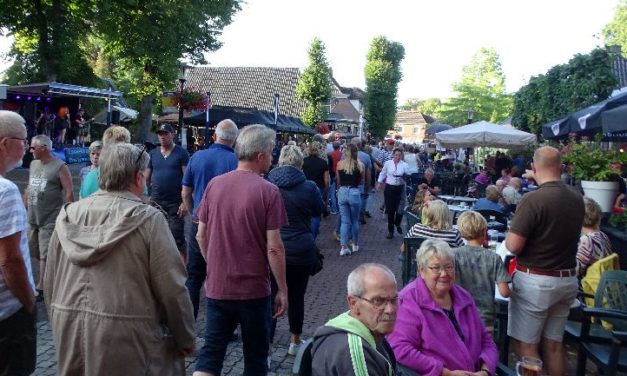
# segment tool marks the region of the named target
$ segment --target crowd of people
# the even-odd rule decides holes
[[[510,276],[500,257],[486,246],[488,222],[474,209],[461,213],[454,226],[447,204],[439,198],[443,189],[437,171],[451,168],[446,157],[431,156],[388,139],[384,144],[366,144],[358,137],[346,142],[317,135],[306,146],[290,141],[278,146],[276,132],[262,124],[240,128],[228,119],[217,124],[211,145],[190,155],[174,143],[175,131],[168,123],[157,128],[160,145],[148,153],[143,146],[132,145],[129,130],[114,125],[89,146],[91,165],[81,170],[80,200],[74,202],[72,179],[68,167],[52,153],[52,140],[45,133],[28,140],[24,119],[11,111],[0,111],[0,202],[6,209],[0,224],[0,374],[27,375],[35,368],[35,300],[44,301],[53,334],[59,374],[184,374],[185,358],[197,352],[194,376],[221,375],[228,343],[238,325],[243,344],[244,375],[266,375],[277,319],[287,313],[291,335],[287,353],[294,356],[302,347],[306,292],[310,276],[315,274],[320,251],[316,242],[322,219],[333,220],[341,257],[359,252],[361,227],[373,218],[371,193],[383,190],[388,239],[397,234],[425,239],[416,254],[417,277],[400,291],[394,274],[387,265],[369,263],[358,266],[347,277],[347,309],[315,331],[311,353],[313,375],[401,375],[404,371],[425,375],[494,375],[499,358],[494,340],[495,292],[510,298],[507,334],[516,340],[518,355],[542,359],[549,375],[565,374],[562,339],[565,322],[588,266],[613,253],[608,238],[599,230],[600,208],[561,181],[560,152],[548,146],[536,149],[530,176],[538,190],[522,194],[523,181],[513,163],[500,153],[486,172],[468,179],[470,188],[486,179],[485,194],[473,207],[499,211],[512,217],[504,246],[517,257],[516,272]],[[34,155],[24,196],[4,175],[20,164],[28,145]],[[204,345],[195,349],[195,320],[202,303],[206,310]],[[421,220],[405,233],[400,226],[405,207],[413,209]],[[415,201],[408,202],[408,181],[421,170],[425,172],[415,184]],[[184,219],[191,215],[190,232],[185,234]],[[34,273],[30,258],[37,261],[39,273]],[[502,171],[498,177],[488,171]]]

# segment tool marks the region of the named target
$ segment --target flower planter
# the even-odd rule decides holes
[[[594,200],[600,205],[603,212],[610,212],[614,204],[614,203],[618,189],[618,182],[608,182],[586,181],[581,181],[581,185],[585,195]]]

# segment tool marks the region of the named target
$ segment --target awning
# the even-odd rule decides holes
[[[30,95],[54,97],[59,96],[94,97],[95,98],[120,98],[124,94],[120,91],[88,87],[75,85],[52,82],[53,83],[38,83],[10,86],[7,91],[11,94],[18,95]]]

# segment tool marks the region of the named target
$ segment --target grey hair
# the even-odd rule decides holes
[[[106,145],[112,143],[119,143],[117,142],[130,143],[131,141],[131,135],[128,129],[121,126],[111,126],[104,131],[102,139],[103,145]]]
[[[349,275],[347,279],[347,291],[348,295],[356,296],[360,296],[364,295],[365,291],[364,281],[366,272],[372,269],[378,269],[388,276],[390,280],[396,284],[396,279],[394,273],[386,266],[382,264],[376,263],[365,263],[360,265],[352,271]]]
[[[97,141],[93,141],[89,146],[90,153],[91,152],[100,152],[103,146],[103,144],[101,141],[95,140]]]
[[[216,127],[215,132],[217,139],[232,143],[233,144],[237,138],[239,131],[235,122],[229,119],[225,119],[218,123]]]
[[[302,169],[304,158],[303,154],[301,150],[298,146],[294,145],[285,145],[281,150],[278,162],[278,166],[284,166],[286,165],[295,167],[299,169]]]
[[[148,167],[149,160],[149,156],[146,152],[134,145],[127,143],[118,143],[106,144],[102,150],[99,162],[100,171],[99,186],[102,189],[108,191],[121,191],[128,190],[134,178],[135,173],[144,170]]]
[[[455,262],[455,256],[448,243],[438,239],[428,239],[423,241],[421,245],[416,254],[416,260],[418,271],[423,270],[427,267],[428,260],[434,256],[440,258],[447,259],[453,263],[454,266]]]
[[[16,137],[19,133],[25,129],[25,121],[23,117],[17,113],[12,111],[4,110],[0,110],[0,137]]]
[[[276,132],[265,125],[258,124],[254,124],[245,127],[239,133],[235,147],[236,154],[239,161],[254,161],[258,154],[266,152],[270,154],[275,144]]]
[[[34,143],[41,146],[45,146],[48,150],[52,150],[52,142],[50,138],[48,136],[44,135],[38,135],[33,137],[31,141],[31,145]]]
[[[309,155],[318,156],[320,156],[322,154],[323,148],[323,144],[317,141],[313,141],[309,144],[308,151],[309,151]]]

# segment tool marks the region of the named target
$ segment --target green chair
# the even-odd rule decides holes
[[[421,222],[421,219],[407,207],[405,210],[406,228],[406,233],[416,224]]]
[[[583,308],[585,318],[581,324],[581,330],[579,342],[579,351],[577,365],[577,375],[584,376],[586,359],[590,359],[599,369],[603,375],[615,375],[617,371],[627,372],[627,271],[618,270],[603,272],[595,297],[595,308]],[[611,330],[604,329],[599,322],[599,319],[614,326]]]
[[[403,240],[404,247],[404,251],[402,261],[402,278],[403,286],[405,286],[416,278],[417,274],[416,252],[420,247],[422,243],[425,239],[423,238],[405,237]]]

